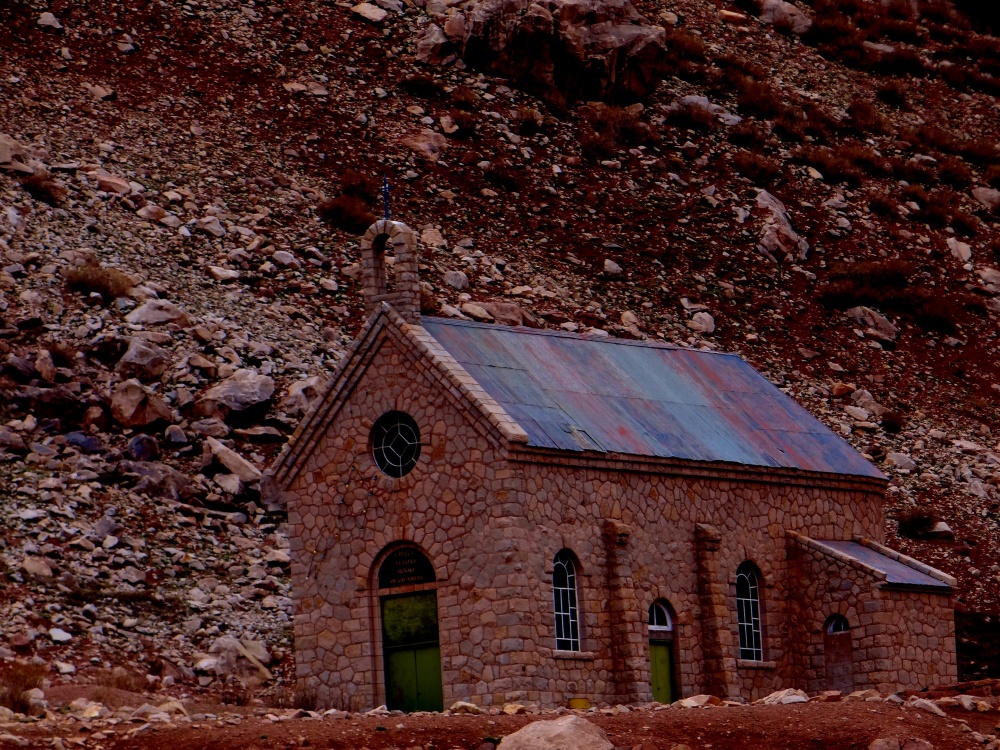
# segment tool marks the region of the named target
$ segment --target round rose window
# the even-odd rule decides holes
[[[415,466],[420,456],[420,435],[418,426],[410,415],[399,411],[391,411],[382,415],[374,424],[371,435],[374,460],[381,471],[395,479],[408,474]]]

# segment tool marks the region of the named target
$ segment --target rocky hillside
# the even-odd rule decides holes
[[[435,0],[380,0],[376,3],[211,0],[11,1],[0,6],[0,553],[0,654],[37,655],[74,680],[126,662],[151,681],[217,689],[233,671],[273,686],[291,666],[286,537],[258,494],[260,478],[362,324],[357,236],[382,210],[382,175],[388,180],[391,212],[420,231],[426,312],[736,350],[874,460],[892,479],[886,513],[890,542],[959,577],[962,626],[970,637],[988,633],[1000,611],[1000,499],[997,325],[1000,315],[999,41],[944,0],[648,1],[617,5]],[[966,675],[981,674],[993,659],[967,642]]]

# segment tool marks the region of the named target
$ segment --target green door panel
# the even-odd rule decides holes
[[[436,591],[383,598],[381,602],[386,694],[387,708],[405,711],[443,711],[443,690],[437,616]]]
[[[651,666],[651,684],[653,699],[661,703],[668,704],[673,701],[672,680],[672,643],[663,641],[651,641],[649,645]]]
[[[440,649],[438,645],[414,649],[417,679],[416,683],[417,695],[417,710],[432,711],[443,711],[443,693]]]
[[[438,643],[438,631],[436,591],[421,593],[382,598],[383,646],[389,648],[425,643]]]
[[[413,649],[404,649],[396,651],[390,651],[385,653],[386,701],[387,705],[390,709],[406,711],[417,711],[417,673]]]

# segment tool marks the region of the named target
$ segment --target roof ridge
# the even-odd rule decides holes
[[[531,328],[526,326],[511,326],[451,318],[424,316],[421,321],[421,326],[426,322],[440,323],[444,325],[507,331],[523,335],[550,336],[600,343],[699,353],[721,356],[736,357],[743,360],[742,355],[736,352],[689,347],[673,343],[648,340],[634,340],[596,334],[578,333],[560,330]]]

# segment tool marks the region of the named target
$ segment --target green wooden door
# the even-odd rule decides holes
[[[672,676],[672,643],[668,641],[650,641],[649,645],[651,665],[651,684],[653,699],[658,702],[668,704],[673,701]]]
[[[381,598],[386,695],[388,708],[406,711],[443,711],[443,697],[438,629],[436,591]]]

